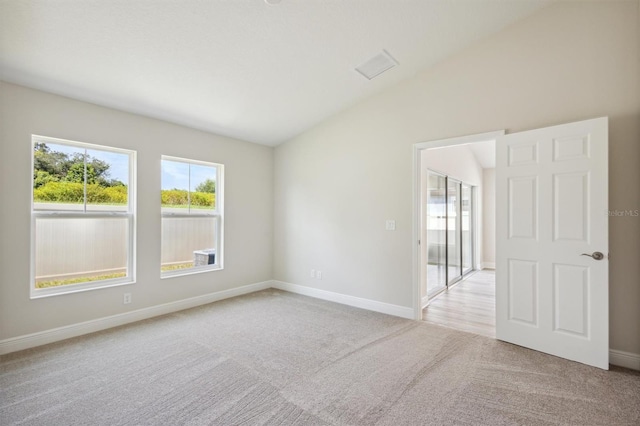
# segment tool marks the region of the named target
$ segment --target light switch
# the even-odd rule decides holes
[[[386,230],[390,231],[394,231],[396,228],[396,224],[395,220],[386,220]]]

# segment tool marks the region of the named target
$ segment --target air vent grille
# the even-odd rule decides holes
[[[356,68],[356,71],[369,80],[370,80],[378,76],[392,68],[398,65],[398,63],[387,51],[383,50],[381,53],[368,60]]]

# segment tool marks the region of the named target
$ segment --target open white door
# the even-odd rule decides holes
[[[590,120],[512,134],[498,138],[496,146],[496,221],[497,225],[496,300],[496,333],[497,339],[605,369],[609,368],[608,252],[608,118]]]

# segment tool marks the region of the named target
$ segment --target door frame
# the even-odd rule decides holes
[[[451,138],[421,142],[413,145],[413,181],[412,185],[413,198],[412,221],[412,233],[413,237],[412,246],[413,268],[413,297],[414,319],[418,320],[422,320],[421,270],[421,248],[420,244],[421,234],[421,190],[422,186],[421,179],[421,151],[428,149],[467,144],[491,140],[495,140],[499,137],[505,135],[505,129],[494,131]]]
[[[470,261],[471,267],[465,270],[464,263],[464,233],[461,239],[462,243],[461,265],[462,275],[462,280],[475,269],[478,251],[476,246],[478,242],[477,236],[478,230],[478,226],[476,214],[477,206],[477,199],[475,195],[477,191],[477,186],[473,186],[468,183],[463,182],[461,186],[461,204],[463,200],[462,193],[466,184],[469,189],[469,235],[470,243],[472,248],[470,254],[471,258]],[[461,205],[461,213],[462,211],[462,203]]]

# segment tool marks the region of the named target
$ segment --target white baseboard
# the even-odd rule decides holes
[[[233,297],[267,289],[273,288],[373,311],[409,319],[414,319],[414,313],[412,308],[342,294],[284,282],[272,280],[252,284],[142,309],[39,332],[7,339],[0,341],[0,355],[6,354],[55,342],[158,316],[175,312]],[[610,364],[622,367],[640,371],[640,354],[611,349],[609,353]],[[428,300],[426,296],[422,301],[423,306]]]
[[[482,262],[481,270],[482,269],[495,269],[495,262]]]
[[[80,323],[7,339],[0,341],[0,355],[22,350],[71,338],[138,321],[206,304],[225,299],[270,288],[272,281],[265,281],[239,287],[159,305]]]
[[[272,283],[272,287],[278,289],[294,293],[334,302],[355,307],[409,319],[414,319],[414,312],[412,308],[356,297],[299,285],[275,280]]]
[[[612,349],[609,352],[609,360],[610,364],[617,366],[631,369],[640,371],[640,354],[631,353]]]

